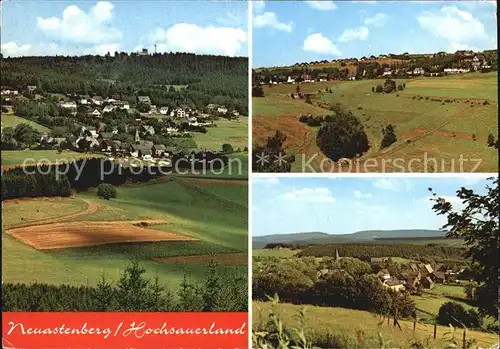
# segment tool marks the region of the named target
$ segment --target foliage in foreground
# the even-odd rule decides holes
[[[188,282],[185,276],[177,295],[172,292],[162,284],[158,277],[151,280],[144,277],[145,270],[136,262],[132,262],[124,271],[119,281],[115,284],[107,281],[104,274],[96,287],[83,286],[53,285],[39,283],[29,284],[2,284],[2,306],[4,311],[43,312],[48,311],[102,312],[115,311],[133,312],[202,311],[247,311],[247,283],[244,278],[221,273],[217,265],[213,263],[207,266],[205,283],[195,284]]]
[[[359,330],[346,333],[335,333],[322,331],[306,327],[307,307],[302,307],[295,316],[297,327],[289,327],[284,323],[279,311],[279,296],[267,297],[271,304],[271,309],[267,319],[264,323],[254,325],[252,336],[252,347],[258,349],[355,349],[374,348],[381,349],[395,348],[404,349],[451,349],[458,348],[471,349],[480,348],[473,337],[465,341],[458,333],[456,328],[450,325],[450,331],[444,333],[439,341],[433,341],[429,335],[425,340],[408,337],[408,342],[403,345],[394,342],[393,338],[385,338],[379,328],[373,330],[372,336],[368,333]],[[384,324],[383,319],[378,326]]]

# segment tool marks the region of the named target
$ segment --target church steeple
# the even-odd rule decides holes
[[[137,144],[140,140],[139,131],[140,130],[136,129],[135,136],[135,141]]]

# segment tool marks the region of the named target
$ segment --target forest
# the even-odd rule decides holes
[[[53,311],[91,312],[96,311],[127,311],[142,312],[153,311],[157,312],[168,311],[202,311],[206,312],[215,311],[247,311],[247,288],[245,280],[230,274],[221,272],[217,264],[212,263],[208,265],[204,282],[197,284],[190,283],[185,278],[177,292],[173,292],[164,284],[164,280],[155,279],[151,280],[144,276],[145,271],[138,262],[132,262],[124,270],[120,279],[117,283],[111,283],[103,276],[96,287],[85,286],[51,285],[42,283],[28,284],[2,284],[2,307],[4,311],[40,312]]]
[[[409,244],[325,244],[323,245],[312,245],[299,252],[298,256],[303,257],[309,256],[318,257],[335,257],[336,249],[341,257],[351,257],[369,261],[371,257],[385,257],[390,256],[394,257],[419,259],[424,258],[463,259],[467,248],[450,247],[446,246]]]
[[[144,56],[115,51],[115,55],[70,57],[59,56],[8,58],[1,59],[2,85],[10,86],[19,88],[34,85],[38,87],[37,92],[88,95],[98,95],[104,98],[119,94],[122,100],[135,103],[137,94],[149,95],[152,103],[160,106],[177,107],[181,105],[187,105],[200,109],[211,103],[223,104],[238,111],[244,115],[248,115],[248,104],[247,100],[248,88],[248,59],[244,57],[230,57],[207,55],[198,55],[186,53],[167,53]]]

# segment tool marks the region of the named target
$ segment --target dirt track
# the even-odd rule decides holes
[[[198,240],[190,237],[161,231],[152,229],[148,227],[141,227],[134,225],[139,223],[152,224],[165,224],[169,222],[161,220],[140,220],[136,221],[91,222],[70,222],[35,225],[25,227],[9,229],[6,233],[31,246],[40,250],[90,246],[114,243],[143,242],[174,241],[194,241]]]
[[[221,254],[209,255],[211,254],[192,255],[175,257],[159,258],[153,258],[156,262],[179,264],[187,264],[208,265],[212,261],[218,264],[225,265],[233,265],[248,266],[248,253],[226,253],[225,254]]]

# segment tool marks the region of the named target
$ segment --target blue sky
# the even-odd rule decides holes
[[[445,51],[454,52],[459,49],[470,49],[477,50],[497,48],[496,1],[328,1],[253,1],[253,67],[289,65],[298,62],[306,62],[316,60],[358,57],[391,53],[421,53]]]
[[[445,218],[434,213],[428,189],[431,186],[438,195],[445,198],[457,207],[461,207],[461,202],[456,196],[456,190],[463,186],[485,194],[485,185],[492,182],[483,177],[474,175],[469,177],[452,177],[430,178],[426,177],[402,178],[395,177],[373,178],[337,178],[323,178],[313,177],[305,178],[261,177],[253,179],[252,199],[253,203],[252,232],[253,236],[286,233],[309,232],[315,231],[336,234],[346,234],[364,230],[421,229],[440,229],[445,222]]]
[[[248,56],[248,3],[241,1],[126,1],[9,1],[2,1],[2,20],[1,45],[2,53],[6,56],[68,54],[103,54],[116,51],[136,51],[143,47],[154,50],[154,44],[158,44],[158,51],[175,51],[244,56]]]

